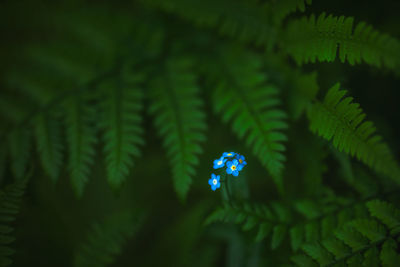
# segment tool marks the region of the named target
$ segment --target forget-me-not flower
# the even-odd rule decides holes
[[[236,157],[240,165],[242,165],[243,167],[248,164],[247,163],[245,160],[245,157],[242,155],[237,154],[237,157]]]
[[[241,171],[243,167],[244,166],[238,163],[240,162],[236,159],[229,161],[226,163],[227,168],[226,170],[227,174],[232,174],[233,176],[237,176],[239,175],[239,171]]]
[[[224,167],[225,163],[226,163],[227,159],[226,160],[223,156],[219,159],[214,160],[213,164],[214,164],[213,168],[216,169],[218,169]]]
[[[209,185],[210,185],[212,190],[214,191],[219,188],[220,188],[221,184],[220,183],[220,175],[211,174],[211,178],[208,181]]]
[[[223,157],[232,157],[237,153],[233,152],[224,152],[223,155]]]

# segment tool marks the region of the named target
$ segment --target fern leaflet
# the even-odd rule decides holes
[[[151,91],[151,101],[150,112],[154,117],[154,123],[159,135],[164,139],[163,144],[167,151],[173,173],[174,187],[179,197],[183,200],[186,196],[195,173],[194,167],[198,162],[197,154],[201,153],[202,149],[200,143],[205,140],[204,131],[206,127],[202,101],[198,94],[198,89],[196,83],[196,78],[190,71],[192,64],[191,62],[182,58],[171,58],[166,63],[166,73],[153,81]]]
[[[257,234],[255,238],[256,241],[261,241],[271,234],[271,248],[274,249],[278,248],[282,243],[287,233],[288,227],[288,223],[290,219],[290,213],[286,208],[278,203],[274,203],[271,208],[264,205],[251,205],[245,202],[242,206],[238,204],[231,206],[227,205],[217,209],[206,219],[205,224],[208,225],[208,224],[220,221],[225,222],[232,222],[238,224],[243,224],[243,230],[248,231],[253,229],[257,229]]]
[[[400,211],[391,204],[378,200],[373,200],[366,204],[369,209],[371,215],[379,214],[377,217],[379,221],[371,218],[357,219],[349,222],[335,232],[335,236],[331,236],[319,243],[309,243],[302,246],[304,253],[291,258],[299,266],[311,266],[312,262],[308,259],[308,264],[304,265],[306,254],[323,266],[340,266],[346,263],[350,266],[377,266],[381,264],[383,266],[397,266],[400,256],[397,252],[397,243],[394,239],[398,237],[399,231],[393,231],[393,225],[394,216],[391,218],[386,214],[382,216],[379,209],[383,207],[386,211],[390,210],[399,215]],[[381,262],[378,262],[379,258]]]
[[[63,163],[63,146],[61,138],[61,126],[58,118],[53,115],[46,113],[40,113],[35,117],[34,122],[34,127],[38,150],[42,165],[46,173],[51,177],[53,181],[57,181],[59,175],[60,169]]]
[[[104,130],[103,138],[105,143],[104,148],[104,152],[106,156],[108,182],[112,187],[117,188],[124,182],[129,172],[129,168],[133,165],[133,157],[140,155],[139,145],[143,144],[140,110],[142,109],[142,93],[137,84],[139,80],[136,76],[136,80],[131,83],[127,83],[123,81],[117,82],[111,82],[103,84],[102,89],[102,93],[100,107],[102,119],[99,126]]]
[[[323,13],[317,18],[313,15],[296,20],[290,22],[285,34],[286,40],[284,43],[284,49],[300,64],[309,62],[324,61],[330,62],[335,60],[337,56],[343,64],[346,60],[352,65],[358,64],[362,61],[378,67],[385,66],[396,71],[400,63],[400,42],[396,39],[386,34],[380,33],[364,22],[360,22],[353,28],[353,18],[341,16],[337,17]]]
[[[92,124],[93,122],[94,111],[93,107],[88,106],[84,95],[77,94],[67,99],[65,103],[66,133],[69,151],[69,157],[68,162],[71,175],[71,181],[77,196],[82,196],[84,188],[88,180],[88,176],[90,172],[90,165],[93,164],[95,154],[94,145],[96,141],[96,133]]]
[[[311,131],[319,135],[328,140],[333,140],[333,145],[339,150],[356,157],[363,162],[378,172],[386,175],[400,184],[400,170],[397,163],[393,157],[388,146],[383,142],[381,137],[375,134],[376,129],[371,121],[364,121],[365,115],[357,103],[352,103],[353,97],[344,97],[347,91],[343,90],[339,90],[340,84],[336,84],[328,91],[323,102],[316,102],[310,110],[309,115]]]

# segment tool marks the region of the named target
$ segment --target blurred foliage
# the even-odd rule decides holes
[[[400,212],[399,125],[398,98],[400,55],[398,1],[383,1],[367,4],[363,1],[259,0],[204,0],[72,1],[22,1],[0,2],[1,61],[0,70],[0,266],[250,266],[397,266],[399,259]],[[207,182],[213,170],[212,163],[223,151],[234,151],[246,156],[247,165],[237,178],[228,177],[217,192],[212,192]]]

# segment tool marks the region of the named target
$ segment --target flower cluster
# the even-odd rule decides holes
[[[216,169],[220,169],[226,167],[226,172],[228,175],[232,175],[236,177],[240,174],[239,173],[247,163],[244,156],[234,152],[224,152],[222,156],[214,161],[213,164],[213,168]],[[213,173],[208,181],[210,185],[212,190],[214,191],[219,188],[220,188],[221,185],[220,180],[220,175],[216,175]]]

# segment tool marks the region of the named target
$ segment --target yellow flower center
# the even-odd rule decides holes
[[[229,153],[226,155],[230,156],[233,154]]]
[[[239,159],[239,163],[243,163],[243,160],[241,159]]]
[[[233,172],[236,168],[236,166],[234,165],[233,166],[232,164],[231,169]]]
[[[222,161],[218,161],[218,165],[221,165],[222,163]]]
[[[217,183],[217,179],[213,179],[213,184],[216,185]]]

